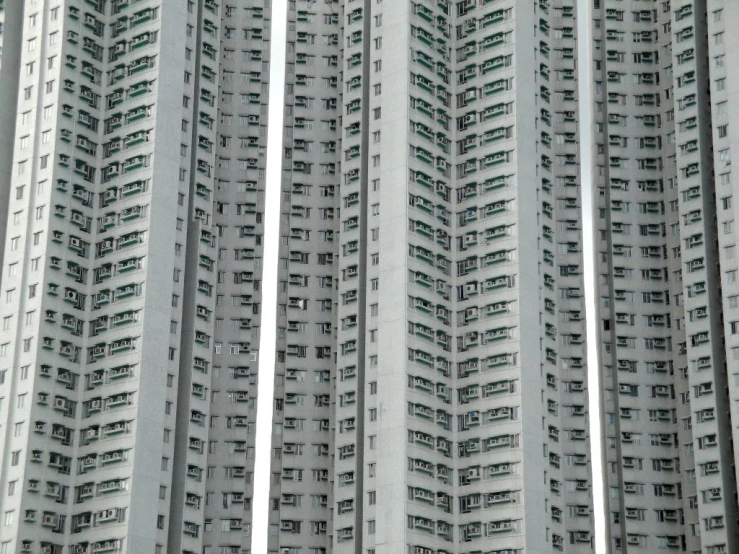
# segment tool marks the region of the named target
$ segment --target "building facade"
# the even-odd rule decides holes
[[[737,40],[733,30],[739,19],[739,5],[726,1],[620,2],[605,0],[594,3],[593,22],[595,121],[594,184],[598,192],[595,219],[599,270],[598,307],[602,377],[605,494],[609,549],[614,552],[653,552],[664,549],[710,554],[737,552],[736,457],[734,423],[737,419],[737,297],[733,190],[730,152],[738,127],[731,121],[736,112],[737,66],[730,53]]]
[[[287,47],[275,403],[270,504],[269,552],[283,554],[366,553],[397,554],[591,552],[593,531],[584,317],[578,135],[575,1],[294,1],[288,2]]]
[[[3,36],[0,92],[3,247],[0,368],[0,551],[10,553],[78,554],[113,552],[249,552],[259,325],[270,10],[266,2],[227,5],[213,0],[31,0],[0,3]]]

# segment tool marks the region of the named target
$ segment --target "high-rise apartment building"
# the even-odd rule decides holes
[[[286,81],[274,428],[272,458],[269,552],[282,554],[373,553],[396,554],[591,552],[593,526],[589,451],[578,142],[575,1],[381,0],[319,2],[300,0],[288,2]]]
[[[575,0],[289,0],[287,46],[278,299],[261,298],[270,24],[269,0],[0,0],[0,253],[0,554],[104,554],[117,552],[243,554],[250,552],[256,395],[261,306],[277,300],[277,331],[274,413],[269,510],[270,554],[512,554],[592,551],[593,529],[585,336]],[[739,3],[729,0],[592,0],[594,174],[599,352],[602,370],[603,450],[609,552],[726,554],[738,551],[734,427],[739,418],[739,292],[731,157],[739,71],[731,56],[739,47]]]
[[[0,2],[3,39],[0,75],[0,160],[3,246],[0,368],[0,553],[55,554],[249,552],[263,222],[270,11],[268,2],[230,3],[213,0],[31,0]]]
[[[593,27],[595,116],[594,186],[597,191],[595,220],[599,269],[598,302],[603,392],[604,465],[608,541],[610,552],[651,553],[664,549],[706,554],[738,552],[735,424],[738,420],[739,288],[737,281],[734,185],[730,154],[739,126],[736,122],[739,67],[731,54],[736,51],[739,4],[730,0],[637,2],[594,0]]]

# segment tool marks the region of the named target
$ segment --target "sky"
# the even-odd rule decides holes
[[[272,0],[272,23],[270,53],[270,90],[268,114],[268,135],[264,231],[260,351],[257,403],[256,454],[253,482],[254,490],[252,504],[252,554],[266,554],[269,512],[269,490],[271,479],[271,444],[274,386],[277,280],[279,241],[282,151],[287,0]],[[591,24],[589,0],[577,0],[578,8],[579,63],[580,121],[591,123],[580,128],[581,152],[581,181],[583,216],[583,246],[588,355],[589,407],[595,529],[596,536],[595,547],[596,554],[606,554],[605,517],[603,502],[603,471],[600,454],[602,445],[600,422],[597,321],[596,313],[597,301],[593,219],[595,194],[593,190],[591,149],[593,128],[592,119],[591,74],[592,68],[590,46]]]
[[[257,399],[256,452],[252,505],[252,545],[251,550],[253,554],[266,554],[268,529],[271,450],[275,357],[277,280],[279,241],[282,148],[285,78],[285,53],[287,10],[287,0],[272,0],[272,21],[270,53],[270,79],[268,111],[268,128],[264,233],[264,242],[260,336],[260,354]]]

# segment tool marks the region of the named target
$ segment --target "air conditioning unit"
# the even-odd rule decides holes
[[[117,519],[117,509],[113,508],[114,509],[108,509],[99,511],[96,516],[98,521],[109,521]]]
[[[470,307],[472,308],[467,308],[465,311],[465,317],[468,318],[477,318],[479,314],[479,308],[475,307]]]

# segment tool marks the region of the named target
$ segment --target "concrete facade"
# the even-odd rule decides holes
[[[4,27],[0,76],[0,120],[5,128],[0,144],[0,172],[9,179],[2,187],[3,245],[0,377],[0,552],[9,553],[77,554],[115,552],[249,553],[259,328],[270,11],[261,1],[238,7],[211,0],[31,0],[0,3]]]
[[[593,24],[597,147],[594,180],[598,193],[595,219],[598,232],[600,357],[602,362],[605,489],[609,548],[614,552],[654,552],[662,549],[707,554],[737,552],[735,437],[737,382],[736,316],[737,298],[733,190],[730,152],[735,136],[737,62],[731,53],[736,40],[739,6],[729,1],[622,2],[605,0],[595,3]]]
[[[282,183],[280,288],[270,511],[269,552],[281,554],[401,554],[591,552],[593,531],[585,353],[578,142],[575,2],[396,1],[382,0],[314,2],[300,0],[288,3],[285,127]]]

